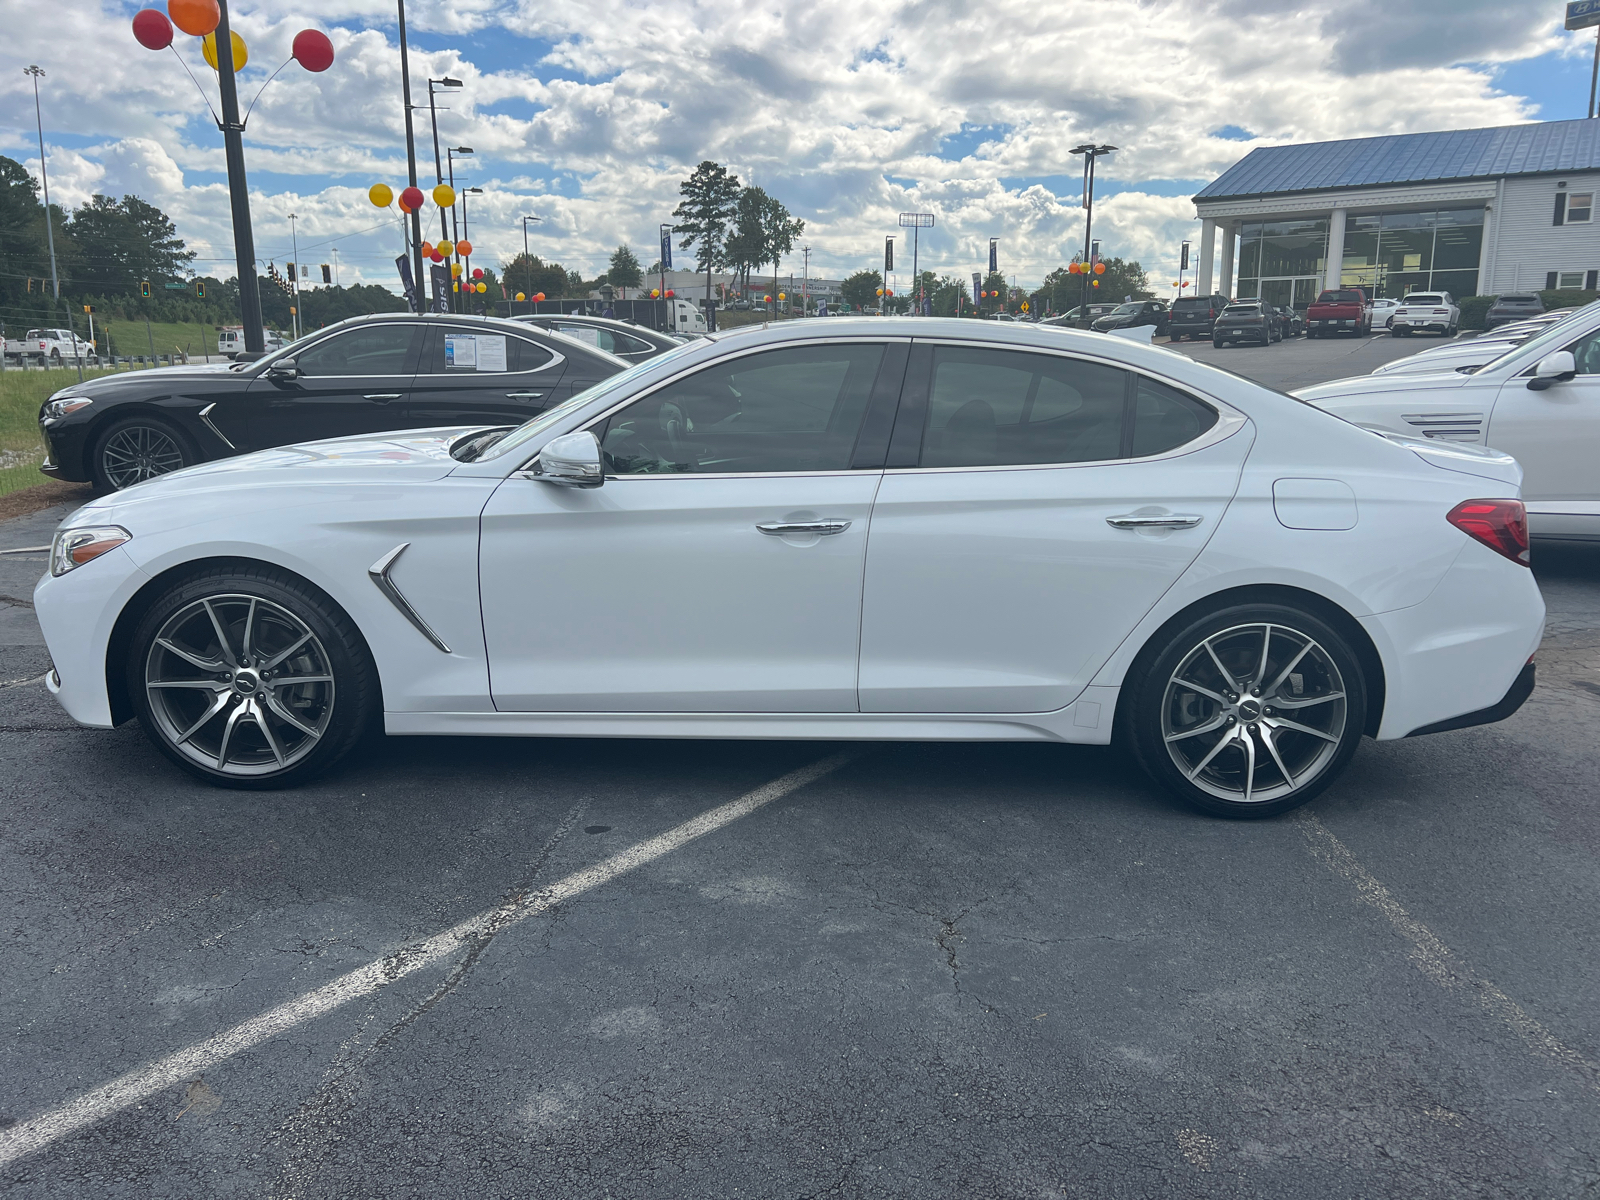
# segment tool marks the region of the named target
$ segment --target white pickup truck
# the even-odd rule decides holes
[[[68,364],[80,359],[87,364],[97,364],[98,360],[94,345],[68,329],[29,329],[21,340],[7,338],[4,343],[4,354],[7,361],[21,364],[32,363],[55,366]]]

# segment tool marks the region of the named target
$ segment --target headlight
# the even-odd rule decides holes
[[[43,407],[41,413],[41,419],[57,419],[91,406],[93,402],[92,398],[85,396],[73,396],[50,400]]]
[[[58,531],[54,537],[51,559],[51,575],[59,577],[85,564],[130,540],[132,535],[126,530],[117,526],[83,527]]]

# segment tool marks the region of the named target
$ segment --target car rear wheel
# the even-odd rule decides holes
[[[104,492],[116,491],[193,464],[200,459],[188,439],[175,428],[156,418],[137,416],[114,423],[95,440],[91,466],[95,487]]]
[[[268,788],[295,785],[337,763],[374,724],[379,708],[377,673],[366,644],[350,620],[330,598],[303,580],[273,568],[237,566],[206,572],[174,585],[146,610],[132,639],[125,677],[134,708],[148,736],[166,756],[195,775],[221,786]]]
[[[1135,664],[1127,714],[1129,740],[1141,765],[1151,777],[1199,809],[1218,816],[1249,818],[1273,816],[1304,804],[1332,783],[1354,754],[1366,723],[1366,689],[1359,661],[1339,632],[1315,615],[1283,604],[1233,605],[1197,619],[1168,637],[1151,659]]]
[[[1226,339],[1213,339],[1212,344],[1215,349],[1220,349],[1227,345]]]

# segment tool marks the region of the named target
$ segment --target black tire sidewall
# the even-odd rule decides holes
[[[1153,780],[1203,812],[1228,818],[1259,819],[1289,811],[1313,799],[1338,778],[1359,746],[1366,720],[1367,686],[1359,660],[1345,636],[1318,615],[1286,604],[1263,602],[1232,604],[1198,615],[1162,635],[1133,664],[1126,712],[1126,739],[1141,767]],[[1344,679],[1347,708],[1345,733],[1334,757],[1315,780],[1289,795],[1271,801],[1247,804],[1219,799],[1188,782],[1170,758],[1162,738],[1160,715],[1166,683],[1180,661],[1206,637],[1233,626],[1267,621],[1294,629],[1315,639],[1333,659]]]
[[[175,583],[150,604],[135,626],[124,668],[128,696],[145,733],[163,754],[190,773],[218,786],[263,790],[295,786],[330,768],[375,727],[382,713],[378,677],[369,649],[353,622],[329,596],[300,577],[263,564],[240,563],[199,572]],[[232,776],[197,763],[172,745],[154,719],[143,684],[149,647],[165,621],[177,610],[206,595],[250,594],[283,606],[307,624],[324,646],[334,673],[334,712],[320,743],[304,759],[270,775]]]
[[[125,429],[141,426],[157,430],[172,439],[182,455],[184,468],[200,462],[200,456],[193,442],[183,431],[164,419],[139,414],[121,418],[110,423],[95,436],[92,442],[89,466],[94,487],[103,494],[120,490],[111,483],[104,469],[102,460],[105,446],[113,436]]]

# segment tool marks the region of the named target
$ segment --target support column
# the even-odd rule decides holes
[[[1233,284],[1235,245],[1235,236],[1234,223],[1230,221],[1222,223],[1221,228],[1222,235],[1220,276],[1218,293],[1230,299],[1233,295]]]
[[[1330,289],[1338,289],[1342,283],[1343,250],[1345,241],[1346,209],[1334,209],[1330,214],[1326,263],[1327,267],[1325,288]]]
[[[1206,218],[1202,222],[1201,241],[1198,265],[1197,286],[1197,294],[1208,295],[1212,293],[1213,262],[1215,250],[1214,242],[1216,223]]]

